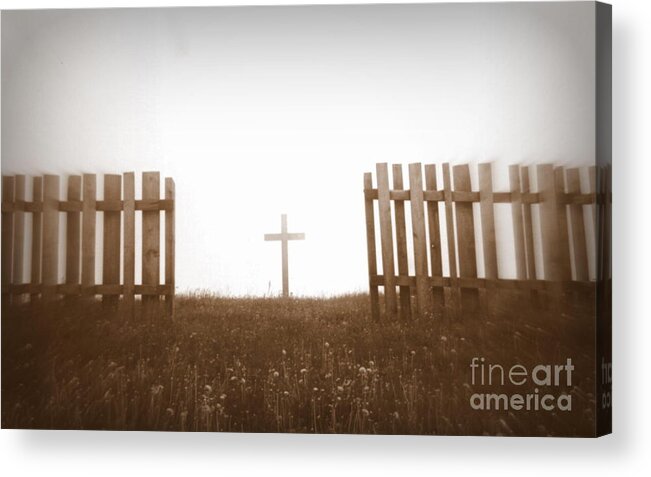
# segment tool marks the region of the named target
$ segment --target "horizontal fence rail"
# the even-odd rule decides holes
[[[490,289],[548,291],[556,293],[590,291],[596,285],[588,276],[588,243],[584,222],[584,206],[591,206],[594,216],[596,209],[595,167],[588,170],[589,186],[586,191],[581,187],[580,170],[544,164],[536,166],[537,190],[531,191],[529,167],[514,165],[508,168],[510,191],[495,192],[493,188],[492,165],[488,163],[479,164],[477,169],[479,190],[471,190],[470,165],[441,164],[442,188],[438,183],[436,164],[410,164],[408,168],[409,189],[404,186],[402,164],[393,165],[390,184],[388,164],[376,164],[376,184],[374,188],[372,173],[364,173],[364,188],[370,297],[372,317],[377,320],[381,313],[379,286],[384,290],[384,314],[388,317],[399,315],[403,318],[444,313],[444,303],[447,310],[459,310],[461,306],[479,307],[479,292]],[[516,278],[501,278],[498,268],[495,222],[495,204],[511,204]],[[480,237],[483,254],[484,277],[478,277],[476,231]],[[536,270],[536,243],[540,243],[543,269],[539,275]],[[411,248],[407,243],[408,228],[405,212],[407,201],[411,216]],[[378,274],[378,260],[376,246],[376,225],[379,229],[380,261],[383,273]],[[533,206],[538,207],[540,224],[539,233],[534,227]],[[441,233],[445,235],[447,252],[442,249]],[[447,265],[449,276],[443,276],[443,263]],[[409,274],[410,260],[414,265],[414,275]],[[479,205],[478,215],[473,208],[474,203]],[[412,311],[413,297],[416,305]]]
[[[60,297],[70,300],[75,298],[101,296],[103,302],[110,308],[116,308],[121,297],[128,314],[134,314],[135,296],[142,296],[143,313],[153,313],[160,298],[164,297],[167,314],[173,317],[175,286],[175,185],[172,178],[165,178],[163,198],[160,192],[160,172],[146,172],[142,173],[142,199],[136,199],[134,172],[104,175],[103,201],[97,199],[97,178],[96,174],[72,175],[67,178],[67,199],[60,198],[61,178],[55,174],[32,178],[32,201],[27,201],[25,195],[26,175],[2,176],[2,303],[21,303],[27,301],[51,301]],[[141,264],[142,268],[142,283],[135,284],[136,256],[136,212],[142,212]],[[96,284],[96,226],[98,218],[103,219],[101,282]],[[164,252],[165,260],[164,283],[160,283],[161,232],[160,227],[160,214],[164,212]],[[59,244],[59,223],[62,213],[66,219],[64,244]],[[30,275],[27,281],[23,275],[26,253],[31,256]],[[59,259],[65,260],[65,280],[59,284]],[[25,213],[32,213],[31,230],[25,230]],[[32,249],[25,250],[29,242]]]

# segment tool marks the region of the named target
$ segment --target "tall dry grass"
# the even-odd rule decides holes
[[[411,322],[371,322],[367,295],[353,295],[329,299],[223,298],[208,295],[178,296],[175,322],[162,318],[147,322],[140,316],[128,321],[119,314],[106,314],[99,303],[90,303],[81,308],[57,304],[42,308],[31,306],[8,308],[2,312],[2,427],[18,428],[262,432],[535,435],[591,435],[594,422],[594,359],[591,340],[594,333],[589,299],[574,309],[567,307],[560,313],[531,310],[529,300],[507,296],[495,301],[489,317],[466,315],[453,320],[438,317]],[[574,410],[570,413],[531,412],[527,413],[472,411],[467,403],[471,392],[468,363],[473,356],[485,356],[495,363],[529,365],[560,362],[571,356],[577,368],[573,390]]]

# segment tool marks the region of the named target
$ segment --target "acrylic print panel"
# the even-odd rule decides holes
[[[606,432],[610,402],[609,336],[599,317],[609,316],[609,28],[610,9],[592,2],[2,11],[2,426],[8,428],[333,433],[592,436]]]

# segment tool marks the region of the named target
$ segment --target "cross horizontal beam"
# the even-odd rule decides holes
[[[272,241],[293,240],[305,240],[305,233],[281,233],[279,234],[264,234],[264,241]]]

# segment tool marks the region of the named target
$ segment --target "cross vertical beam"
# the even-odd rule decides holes
[[[282,257],[282,275],[283,297],[289,297],[288,251],[288,242],[291,240],[305,240],[305,233],[288,233],[287,218],[287,214],[281,214],[281,234],[264,234],[264,241],[281,241]]]
[[[281,240],[282,258],[282,278],[283,296],[287,297],[289,293],[288,263],[288,239],[285,238],[287,234],[287,218],[286,214],[281,214],[281,234],[284,238]]]

